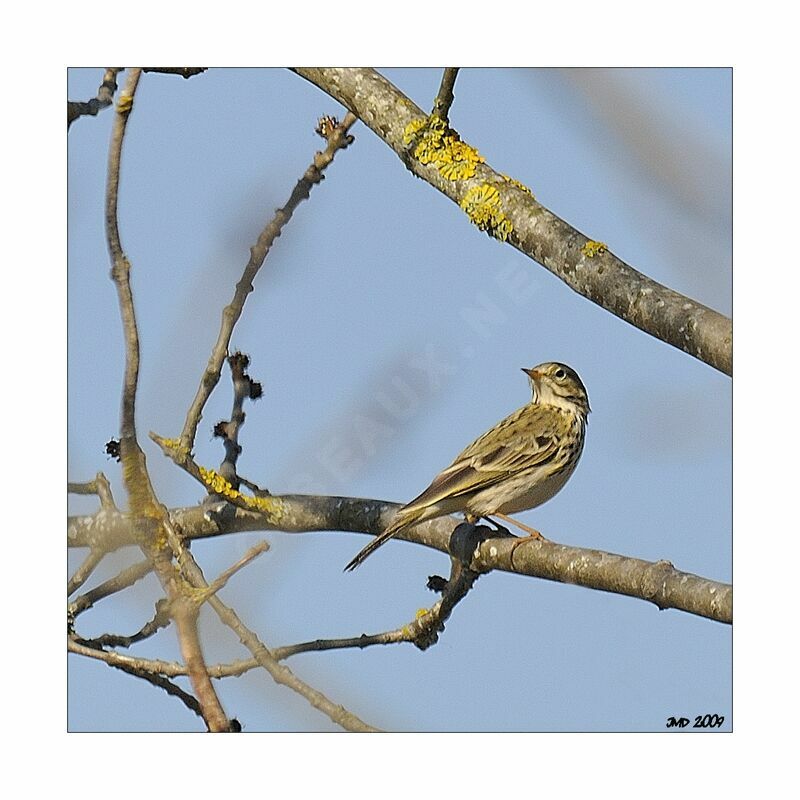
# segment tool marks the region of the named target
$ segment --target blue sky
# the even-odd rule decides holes
[[[552,501],[519,517],[556,541],[676,564],[677,568],[718,580],[731,581],[731,381],[724,375],[624,323],[581,297],[531,260],[473,228],[455,205],[409,173],[383,143],[357,122],[354,146],[341,153],[270,252],[232,341],[252,357],[251,374],[264,383],[265,398],[247,409],[240,472],[273,491],[345,494],[404,501],[418,494],[461,448],[530,397],[522,367],[553,359],[573,365],[588,387],[592,410],[583,461],[563,491]],[[297,656],[288,663],[300,676],[374,725],[395,730],[663,730],[666,717],[718,713],[731,720],[731,630],[727,626],[613,595],[502,574],[485,575],[451,618],[438,645],[422,654],[409,645]],[[495,168],[524,182],[547,207],[654,279],[729,315],[731,311],[731,73],[727,70],[468,70],[459,74],[450,122]],[[142,344],[139,431],[177,435],[251,244],[322,144],[313,131],[317,116],[344,111],[318,89],[285,70],[225,70],[190,79],[148,74],[142,78],[125,145],[120,202],[120,233],[131,263]],[[270,646],[395,628],[434,600],[424,587],[427,574],[447,572],[447,557],[404,543],[389,543],[353,575],[340,570],[367,539],[344,533],[232,535],[192,547],[208,578],[237,560],[257,539],[268,538],[272,550],[233,579],[222,595]],[[103,469],[123,502],[118,466],[103,455],[103,444],[117,432],[123,355],[119,317],[103,232],[103,196],[111,111],[74,123],[69,135],[69,478],[84,481]],[[197,730],[200,724],[167,695],[103,665],[69,657],[69,725],[72,730]],[[220,684],[222,703],[251,730],[332,730],[328,720],[260,672]],[[82,616],[81,633],[133,632],[150,616],[157,593],[154,579]],[[197,486],[143,440],[156,490],[167,505],[191,505],[202,499]],[[230,414],[230,385],[224,378],[207,407],[195,452],[201,464],[216,465],[223,457],[210,426]],[[381,70],[422,108],[432,105],[440,70]],[[246,656],[237,641],[208,612],[201,620],[209,663]],[[103,70],[69,72],[69,98],[86,99],[96,92]],[[176,659],[174,635],[166,630],[133,652]],[[98,581],[137,557],[133,550],[112,555],[97,573]],[[72,497],[70,513],[90,512],[92,500]]]

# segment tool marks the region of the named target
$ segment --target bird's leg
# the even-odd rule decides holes
[[[496,513],[496,516],[514,525],[518,528],[528,533],[528,536],[521,538],[528,539],[533,539],[543,541],[547,541],[547,539],[537,530],[525,525],[502,513]]]

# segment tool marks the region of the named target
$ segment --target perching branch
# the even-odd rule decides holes
[[[668,562],[651,562],[596,550],[558,544],[552,541],[540,542],[516,539],[494,538],[483,543],[470,567],[479,573],[495,569],[625,595],[652,602],[660,608],[673,608],[725,623],[732,623],[732,586],[674,569]],[[377,534],[384,530],[399,505],[370,499],[301,495],[276,495],[269,497],[271,512],[267,514],[236,509],[234,514],[219,513],[225,503],[174,509],[169,514],[187,539],[204,538],[244,531],[275,530],[291,533],[318,531],[341,531]],[[100,513],[96,516],[71,517],[68,521],[68,545],[72,547],[100,546],[113,549],[133,543],[135,539],[133,526],[128,516]],[[445,517],[426,522],[399,533],[397,538],[446,552],[457,519]]]
[[[643,331],[694,356],[726,374],[732,374],[732,321],[719,313],[652,280],[612,254],[604,244],[593,241],[536,201],[530,191],[489,167],[473,149],[454,139],[447,159],[437,160],[437,149],[417,150],[426,115],[421,109],[375,70],[363,68],[294,68],[296,72],[342,103],[396,152],[408,169],[463,207],[474,222],[497,238],[508,242],[566,282],[575,291]],[[464,170],[453,170],[454,161],[467,153],[476,159],[469,177],[463,177]]]

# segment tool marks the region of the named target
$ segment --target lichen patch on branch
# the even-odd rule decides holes
[[[485,231],[501,241],[506,241],[513,230],[513,225],[503,212],[501,202],[500,194],[496,188],[487,183],[469,189],[459,205],[475,225],[481,230]]]
[[[403,140],[406,145],[414,145],[413,157],[423,164],[432,164],[446,180],[453,181],[469,178],[475,174],[476,165],[485,161],[484,157],[474,148],[461,140],[457,132],[450,128],[445,121],[434,115],[413,119],[404,129]]]

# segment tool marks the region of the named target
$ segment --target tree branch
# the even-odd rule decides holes
[[[459,69],[457,68],[445,68],[443,74],[439,91],[435,100],[432,113],[441,119],[446,123],[449,123],[449,111],[454,99],[454,85]]]
[[[208,68],[194,67],[145,67],[142,72],[149,73],[173,74],[187,79],[205,72]]]
[[[725,623],[732,623],[732,586],[676,570],[667,561],[651,562],[596,550],[558,544],[552,541],[537,542],[517,539],[495,538],[482,543],[470,567],[481,573],[493,569],[625,595],[652,602],[660,608],[673,608]],[[348,531],[376,535],[383,531],[400,505],[371,499],[304,495],[276,495],[269,498],[272,512],[265,514],[238,509],[232,514],[222,514],[225,502],[170,510],[171,517],[187,539],[205,538],[243,531],[276,530],[291,533],[318,531]],[[70,517],[68,521],[68,544],[71,548],[100,546],[112,550],[135,542],[134,527],[129,517],[100,511],[96,516]],[[426,522],[399,533],[397,538],[448,553],[451,533],[460,520],[444,517]]]
[[[117,290],[125,343],[125,364],[120,421],[120,457],[125,485],[134,519],[139,525],[137,542],[152,561],[157,575],[169,599],[171,616],[175,620],[182,654],[189,670],[192,686],[203,711],[203,717],[210,731],[229,731],[230,725],[205,668],[196,622],[199,607],[173,565],[172,556],[176,558],[183,571],[194,561],[183,549],[181,539],[170,518],[166,508],[158,501],[147,470],[145,456],[136,437],[135,408],[140,357],[139,337],[130,278],[131,265],[122,248],[118,219],[118,201],[122,147],[142,69],[132,69],[117,105],[109,150],[105,215],[107,244],[112,264],[112,279]],[[165,548],[146,521],[155,521],[163,534],[169,547]]]
[[[203,719],[202,709],[196,699],[180,687],[170,681],[162,674],[149,669],[149,662],[145,659],[138,659],[86,645],[68,636],[68,652],[79,655],[97,659],[113,667],[144,680],[178,698],[188,708]],[[187,675],[187,670],[183,667],[180,675]]]
[[[508,242],[558,276],[575,291],[643,331],[686,352],[725,373],[732,374],[732,322],[723,315],[648,278],[612,254],[603,243],[594,242],[536,201],[528,189],[487,166],[477,152],[455,139],[450,142],[459,145],[460,159],[468,150],[475,162],[468,178],[453,168],[453,150],[447,159],[437,160],[435,146],[422,152],[417,146],[427,118],[421,109],[373,69],[331,68],[294,68],[297,73],[340,102],[372,129],[401,159],[407,168],[463,207],[474,222],[497,238]]]
[[[103,78],[96,97],[85,102],[75,101],[68,101],[67,123],[69,128],[74,120],[84,115],[95,116],[101,110],[111,105],[113,101],[113,96],[117,89],[116,77],[123,68],[106,68]]]
[[[223,311],[221,328],[196,394],[187,414],[180,440],[183,447],[191,451],[204,406],[220,378],[222,365],[227,354],[233,330],[242,312],[247,296],[253,289],[253,282],[276,238],[280,236],[283,228],[289,221],[298,205],[310,196],[310,190],[324,179],[323,172],[333,160],[337,151],[345,148],[353,141],[347,132],[357,119],[349,113],[332,134],[324,151],[316,153],[313,161],[296,185],[284,207],[277,210],[274,217],[263,230],[251,250],[250,258],[236,287],[232,300]]]

